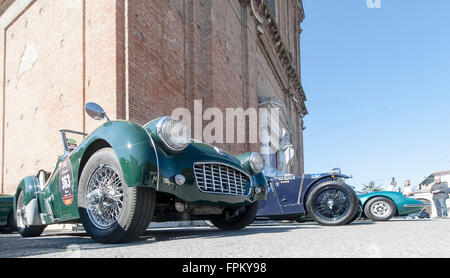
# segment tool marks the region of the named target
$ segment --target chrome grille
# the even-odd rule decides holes
[[[194,171],[197,185],[201,191],[211,193],[219,193],[244,196],[248,194],[251,182],[250,177],[245,173],[233,167],[224,164],[214,163],[196,163],[194,166]]]

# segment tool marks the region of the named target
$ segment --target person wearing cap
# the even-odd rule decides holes
[[[435,182],[432,186],[430,190],[430,191],[433,195],[433,202],[434,202],[437,213],[437,218],[447,218],[448,216],[448,210],[446,204],[446,200],[449,198],[448,193],[448,185],[446,182],[442,182],[440,176],[436,176],[438,177],[435,177]]]

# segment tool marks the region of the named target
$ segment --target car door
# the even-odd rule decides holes
[[[76,193],[74,189],[74,180],[71,162],[68,155],[63,155],[58,160],[54,171],[49,179],[45,188],[40,197],[40,204],[45,218],[50,222],[58,222],[70,220],[78,217],[78,211],[77,202],[75,197]]]
[[[299,193],[303,177],[304,176],[287,176],[278,178],[274,183],[274,188],[278,196],[279,200],[281,206],[287,206],[297,204],[299,203]]]
[[[75,182],[73,173],[72,162],[69,155],[63,155],[59,160],[58,171],[53,184],[55,194],[54,195],[58,201],[59,213],[59,218],[63,221],[70,220],[78,217],[78,208],[75,189]]]

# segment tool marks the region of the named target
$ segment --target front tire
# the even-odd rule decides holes
[[[335,181],[329,181],[318,185],[312,190],[308,196],[306,206],[310,216],[312,218],[321,225],[330,226],[344,225],[352,221],[357,213],[359,204],[359,198],[351,187],[345,184],[338,183]]]
[[[23,191],[20,191],[20,192],[17,199],[17,205],[16,209],[17,215],[16,214],[17,220],[17,229],[19,233],[22,237],[39,237],[43,232],[46,227],[45,225],[43,226],[32,226],[28,225],[27,216],[26,218],[25,209],[25,204],[24,195]]]
[[[210,219],[213,225],[222,230],[239,230],[244,228],[252,223],[256,217],[257,212],[258,208],[258,202],[252,203],[252,205],[231,210],[225,210],[224,214],[219,217],[215,217]]]
[[[392,218],[396,213],[396,207],[394,203],[391,199],[384,197],[376,197],[371,199],[366,203],[366,204],[364,208],[364,212],[366,216],[370,219],[374,221],[386,221]]]
[[[98,151],[91,156],[85,166],[80,178],[78,197],[78,203],[80,218],[83,225],[86,231],[95,241],[106,244],[123,243],[132,241],[143,235],[149,225],[154,212],[155,204],[155,192],[153,188],[133,187],[131,188],[126,185],[120,164],[114,152],[111,148],[106,148]]]

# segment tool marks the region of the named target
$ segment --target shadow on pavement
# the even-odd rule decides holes
[[[433,219],[391,219],[387,221],[392,222],[420,222],[418,223],[422,222],[426,222],[433,221]]]
[[[377,223],[371,220],[357,220],[351,223],[347,224],[347,226],[362,225],[373,225]]]
[[[201,237],[206,238],[217,238],[252,235],[262,233],[266,234],[271,233],[282,233],[294,229],[320,229],[320,227],[303,227],[298,224],[281,224],[283,225],[270,224],[266,225],[256,224],[241,230],[235,231],[223,231],[219,229],[211,227],[206,227],[191,229],[193,228],[161,229],[156,229],[148,230],[142,238],[154,238],[155,241],[163,241],[184,239],[191,238],[197,238]]]
[[[236,231],[224,231],[211,227],[164,228],[147,230],[145,234],[140,238],[133,242],[125,244],[101,244],[94,241],[84,232],[45,232],[40,237],[32,238],[23,238],[18,234],[4,235],[0,235],[0,247],[2,251],[0,254],[0,258],[14,258],[36,256],[43,256],[51,254],[58,254],[60,258],[76,257],[77,253],[72,251],[75,249],[79,251],[86,250],[127,247],[132,246],[148,245],[156,242],[194,238],[219,238],[252,235],[262,233],[282,233],[294,229],[320,229],[320,227],[304,226],[300,224],[273,224],[265,225],[259,224]]]

